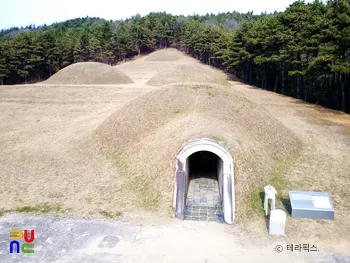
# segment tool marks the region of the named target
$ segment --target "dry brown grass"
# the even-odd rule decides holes
[[[154,86],[162,86],[167,84],[184,83],[207,83],[223,85],[228,86],[227,75],[215,69],[205,65],[198,63],[194,63],[190,62],[171,67],[164,70],[149,80],[146,84]]]
[[[167,48],[169,49],[165,49],[154,52],[147,56],[147,57],[145,60],[145,61],[156,62],[173,61],[181,59],[184,56],[179,51],[173,48]]]
[[[87,140],[94,129],[120,107],[129,101],[154,88],[130,84],[117,86],[109,85],[67,85],[50,85],[44,86],[32,85],[5,86],[0,88],[0,178],[4,180],[0,184],[0,210],[13,211],[19,208],[28,207],[24,211],[34,209],[44,203],[51,207],[57,204],[62,204],[66,214],[84,216],[91,212],[98,214],[100,210],[128,212],[128,203],[124,201],[126,193],[118,190],[123,183],[118,175],[118,171],[105,156],[98,154],[94,148],[89,148]]]
[[[126,181],[125,187],[135,191],[135,204],[141,207],[169,211],[173,194],[175,164],[174,157],[183,144],[191,140],[202,137],[217,138],[223,138],[223,143],[232,152],[236,167],[235,175],[238,216],[246,218],[252,214],[249,206],[250,194],[259,186],[259,182],[272,175],[267,172],[279,160],[293,154],[300,147],[300,143],[293,133],[267,114],[260,107],[228,88],[216,85],[182,85],[166,86],[161,91],[155,91],[133,101],[114,114],[99,127],[97,134],[102,143],[103,149],[115,162],[121,170],[121,175]],[[215,96],[208,94],[209,89]]]
[[[298,158],[286,161],[293,164],[287,169],[282,166],[290,185],[278,188],[280,198],[288,202],[288,194],[285,190],[323,191],[329,192],[332,198],[335,209],[335,221],[304,219],[287,218],[287,232],[290,237],[298,239],[300,243],[307,243],[314,242],[325,247],[335,246],[340,247],[349,247],[350,236],[344,233],[350,233],[350,122],[350,116],[341,112],[327,109],[307,103],[302,103],[298,100],[251,87],[247,85],[240,84],[231,86],[235,91],[261,107],[270,115],[294,133],[302,143]],[[284,205],[279,202],[278,207],[284,209]],[[279,170],[273,168],[274,172]]]
[[[125,84],[134,82],[130,78],[123,73],[119,71],[115,68],[106,64],[94,62],[84,62],[80,63],[76,63],[68,66],[55,74],[44,83],[49,84]]]
[[[280,200],[287,197],[288,190],[329,191],[332,197],[336,213],[334,221],[287,219],[287,235],[304,243],[328,246],[341,244],[348,249],[350,242],[350,183],[350,116],[312,105],[236,82],[227,87],[204,83],[207,70],[212,73],[212,68],[204,66],[178,52],[180,59],[172,61],[147,61],[145,57],[115,67],[138,83],[129,85],[25,85],[0,87],[0,179],[0,214],[20,207],[61,204],[66,213],[80,216],[94,214],[114,215],[119,211],[123,213],[123,220],[133,220],[147,217],[153,222],[159,218],[170,218],[171,212],[176,152],[187,142],[202,137],[208,137],[223,143],[233,155],[235,164],[237,219],[241,225],[250,226],[249,222],[253,222],[254,235],[266,236],[264,217],[258,215],[262,208],[261,192],[263,184],[270,183],[277,187]],[[172,76],[169,69],[185,64],[195,68],[200,77],[198,81],[185,84],[168,84],[158,88],[143,84],[164,71],[171,81],[188,81],[186,75]],[[161,51],[165,57],[170,50]],[[278,208],[284,208],[279,201]],[[150,90],[154,92],[143,95]]]

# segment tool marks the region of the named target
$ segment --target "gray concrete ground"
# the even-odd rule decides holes
[[[90,220],[71,220],[29,215],[8,214],[0,218],[0,263],[13,262],[53,262],[57,263],[70,262],[115,262],[163,262],[199,262],[203,263],[218,262],[274,262],[349,263],[350,258],[325,251],[309,252],[295,252],[285,251],[287,244],[285,239],[275,239],[263,245],[258,245],[248,238],[238,226],[230,226],[213,222],[202,222],[170,220],[167,224],[154,226],[150,225],[144,226],[131,225],[126,223]],[[10,229],[35,229],[35,254],[9,254],[9,233]],[[281,253],[276,252],[277,244],[285,249]]]

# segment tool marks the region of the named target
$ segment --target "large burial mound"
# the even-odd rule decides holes
[[[227,79],[227,75],[219,71],[208,66],[203,65],[199,63],[187,63],[185,64],[180,64],[165,70],[159,73],[149,80],[146,84],[153,86],[162,86],[167,84],[176,83],[210,83],[224,85],[229,85]]]
[[[167,49],[165,49],[154,52],[147,56],[148,57],[144,60],[146,61],[155,62],[174,61],[178,60],[184,57],[185,57],[181,52],[175,49],[171,48]]]
[[[242,218],[243,214],[247,217],[251,193],[260,188],[261,184],[285,171],[295,160],[299,152],[300,142],[293,133],[278,121],[266,113],[264,109],[243,97],[231,89],[219,85],[177,84],[151,92],[131,102],[109,117],[97,130],[97,135],[102,146],[102,151],[111,157],[120,170],[121,179],[124,183],[123,189],[131,194],[126,197],[131,207],[155,209],[169,213],[172,202],[175,175],[176,155],[180,148],[192,140],[200,138],[210,138],[222,143],[232,154],[235,165],[236,199],[237,215]],[[260,200],[259,191],[254,194]]]
[[[130,78],[123,73],[111,66],[106,64],[95,62],[83,62],[79,63],[76,63],[66,67],[55,74],[45,82],[48,84],[125,84],[134,82]]]

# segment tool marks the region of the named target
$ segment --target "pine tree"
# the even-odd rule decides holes
[[[7,51],[9,47],[8,46],[7,42],[0,42],[0,85],[4,85],[4,79],[7,78],[10,73],[9,64],[9,59]]]

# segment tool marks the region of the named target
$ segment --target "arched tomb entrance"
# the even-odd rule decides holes
[[[232,224],[235,218],[235,203],[234,180],[234,165],[232,157],[228,150],[216,141],[209,139],[200,139],[191,142],[182,148],[178,153],[176,161],[176,176],[173,205],[175,217],[182,220],[188,217],[198,220],[213,219],[212,216],[217,216],[217,220],[221,218],[228,224]]]

